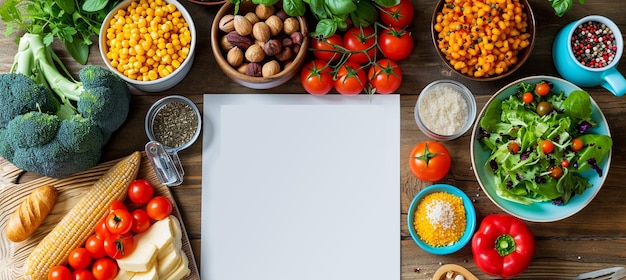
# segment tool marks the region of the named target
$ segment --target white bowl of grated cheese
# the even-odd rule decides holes
[[[453,140],[465,134],[471,127],[474,121],[476,114],[476,103],[473,95],[467,87],[457,81],[451,80],[437,80],[427,85],[422,91],[419,96],[415,106],[414,114],[416,122],[421,131],[429,137],[435,140],[444,141]]]

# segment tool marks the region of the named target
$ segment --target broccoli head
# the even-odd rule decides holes
[[[83,68],[78,72],[79,82],[73,79],[51,48],[45,45],[41,36],[27,33],[20,39],[19,47],[10,73],[0,74],[0,103],[5,107],[0,112],[0,156],[24,170],[51,177],[60,178],[85,170],[97,164],[100,159],[101,151],[113,133],[122,126],[128,115],[131,93],[125,81],[113,73],[101,67],[90,65]]]

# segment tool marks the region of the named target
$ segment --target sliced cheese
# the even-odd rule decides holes
[[[174,251],[177,250],[182,250],[182,231],[178,219],[171,215],[168,219],[171,224],[173,235],[172,240],[169,244],[164,247],[160,249],[157,258],[158,260],[162,259],[166,257]]]
[[[166,275],[170,273],[179,266],[179,264],[182,260],[181,256],[182,252],[179,250],[173,250],[167,255],[161,259],[157,259],[157,271],[159,275]]]
[[[189,275],[191,271],[189,268],[189,261],[186,255],[187,254],[182,253],[178,267],[165,277],[161,277],[160,279],[174,280],[178,280],[183,278]]]
[[[157,280],[159,279],[158,274],[156,267],[156,265],[153,265],[150,269],[144,272],[139,272],[135,274],[131,280]]]
[[[155,245],[156,245],[158,251],[167,246],[172,242],[175,234],[174,224],[172,221],[173,215],[162,220],[158,221],[151,225],[149,229],[141,234],[137,234],[136,238],[140,240],[146,240]]]
[[[147,271],[155,265],[156,261],[157,253],[158,253],[156,245],[153,244],[142,239],[136,239],[136,247],[134,251],[129,255],[117,260],[117,263],[120,269],[129,271],[134,272],[143,272]]]
[[[128,280],[132,279],[132,278],[135,274],[135,272],[128,271],[126,270],[120,269],[118,272],[117,276],[113,279],[116,280]]]

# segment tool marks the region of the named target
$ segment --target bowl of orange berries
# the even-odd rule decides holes
[[[182,81],[192,67],[197,39],[195,26],[190,14],[180,2],[173,0],[124,0],[109,12],[101,27],[99,39],[100,54],[106,66],[112,71],[116,73],[128,83],[138,89],[147,92],[155,92],[167,90]]]

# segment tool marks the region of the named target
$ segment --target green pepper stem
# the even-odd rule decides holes
[[[515,251],[515,246],[516,246],[514,238],[509,234],[502,234],[496,239],[495,246],[496,251],[503,257],[508,255]]]

